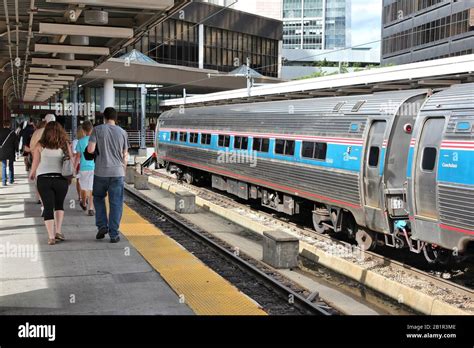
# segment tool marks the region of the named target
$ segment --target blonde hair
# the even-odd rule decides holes
[[[83,130],[82,126],[79,126],[77,130],[76,138],[79,140],[80,139],[81,139],[86,136],[84,129]]]

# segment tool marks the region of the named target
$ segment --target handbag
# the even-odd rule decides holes
[[[62,164],[62,168],[61,175],[65,178],[69,180],[72,180],[74,172],[72,162],[68,155],[65,153],[63,157]]]

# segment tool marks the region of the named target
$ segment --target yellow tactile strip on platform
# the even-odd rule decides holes
[[[179,244],[164,234],[155,226],[149,223],[133,210],[125,205],[120,231],[125,235],[132,245],[165,280],[185,303],[198,315],[262,315],[266,314],[256,303],[186,250]]]

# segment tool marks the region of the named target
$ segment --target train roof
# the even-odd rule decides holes
[[[426,102],[421,111],[423,113],[437,111],[444,111],[442,112],[451,111],[455,112],[457,111],[469,109],[474,109],[474,83],[468,83],[456,85],[436,93]]]
[[[336,114],[361,114],[366,115],[389,114],[394,115],[402,104],[409,99],[429,93],[428,89],[410,90],[373,93],[373,94],[349,96],[330,97],[264,102],[210,106],[190,107],[185,108],[187,116],[196,117],[200,115],[217,114],[221,113],[232,114],[252,113],[289,114],[319,113],[324,114],[332,113]],[[162,114],[161,118],[171,117],[180,114],[180,108],[176,108]]]

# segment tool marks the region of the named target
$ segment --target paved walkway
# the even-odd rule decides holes
[[[63,232],[68,240],[52,246],[47,246],[47,233],[41,217],[40,205],[36,203],[33,185],[28,183],[22,162],[17,162],[15,166],[17,175],[15,184],[0,188],[0,314],[110,314],[147,315],[194,314],[186,304],[180,303],[178,296],[122,235],[122,242],[112,245],[107,238],[101,241],[95,240],[96,229],[93,217],[86,216],[75,200],[77,196],[74,185],[71,185],[65,204],[65,219]]]

